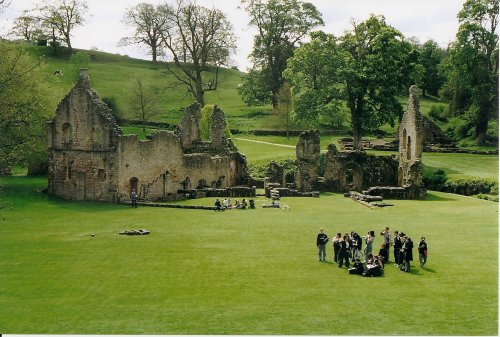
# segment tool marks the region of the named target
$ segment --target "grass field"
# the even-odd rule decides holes
[[[64,202],[40,192],[46,185],[46,178],[9,177],[3,180],[2,200],[12,203],[12,210],[0,210],[1,241],[0,267],[0,332],[12,334],[278,334],[355,335],[497,335],[498,328],[498,203],[430,191],[425,201],[391,201],[395,206],[381,209],[369,209],[337,194],[322,194],[320,198],[286,198],[282,201],[290,206],[289,210],[260,208],[265,199],[256,198],[257,210],[215,212],[209,211],[126,207],[112,204]],[[424,234],[429,244],[429,261],[426,271],[415,267],[410,274],[400,272],[392,265],[387,265],[384,278],[366,278],[353,275],[331,263],[318,263],[315,237],[321,225],[330,236],[337,232],[379,230],[385,225],[409,234],[416,241]],[[150,236],[119,236],[118,231],[140,228],[151,230]],[[185,202],[192,204],[211,204],[214,200],[200,199]],[[331,262],[332,250],[329,246],[328,253]]]

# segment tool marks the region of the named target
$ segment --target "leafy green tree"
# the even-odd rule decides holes
[[[201,111],[200,128],[200,136],[201,140],[209,141],[211,136],[211,116],[214,110],[215,106],[216,105],[210,104],[208,104],[203,107]],[[231,132],[229,126],[230,125],[226,125],[224,132],[227,138],[231,138]]]
[[[218,75],[220,67],[226,65],[230,62],[230,57],[236,48],[235,37],[233,33],[233,28],[226,15],[221,11],[214,8],[210,9],[197,5],[192,1],[177,0],[175,7],[168,4],[161,5],[160,9],[169,20],[169,24],[160,31],[161,41],[168,53],[172,55],[176,67],[168,67],[169,71],[176,79],[179,84],[184,86],[197,102],[204,106],[205,102],[204,97],[205,92],[217,90],[220,79]]]
[[[253,62],[252,77],[247,77],[243,85],[251,88],[240,90],[247,105],[253,101],[272,103],[275,109],[278,104],[278,93],[284,82],[282,74],[286,67],[287,61],[292,55],[299,43],[313,28],[324,24],[321,15],[313,4],[296,0],[242,0],[242,4],[250,17],[250,24],[257,27],[258,33],[254,39],[253,51],[250,56]],[[252,96],[253,93],[259,93],[258,97]],[[266,93],[266,97],[262,98],[262,93]]]
[[[475,140],[478,145],[484,144],[490,118],[498,115],[498,58],[499,54],[497,29],[498,25],[499,5],[497,0],[467,0],[464,4],[462,10],[458,13],[458,17],[460,26],[456,36],[456,40],[451,47],[451,60],[453,67],[456,93],[465,93],[469,99],[464,105],[474,117],[472,121],[475,129]]]
[[[283,119],[285,123],[286,135],[287,139],[289,138],[289,134],[291,122],[292,97],[290,84],[285,81],[279,91],[277,96],[278,102],[278,106],[276,110]]]
[[[422,84],[421,82],[422,96],[426,96],[427,93],[434,96],[439,96],[439,91],[446,79],[443,75],[440,69],[440,65],[445,57],[445,51],[439,47],[439,46],[434,40],[428,40],[421,46],[419,46],[420,57],[420,61],[423,67]]]
[[[2,60],[0,64],[0,159],[4,165],[11,166],[20,164],[24,165],[33,157],[46,156],[46,141],[45,126],[51,114],[47,111],[48,97],[41,70],[42,65],[40,59],[35,59],[19,46],[4,42],[0,42],[0,53]]]
[[[41,21],[38,19],[25,13],[15,19],[9,35],[16,37],[21,37],[27,41],[31,41],[36,39],[44,35],[43,27]]]
[[[122,38],[119,43],[120,46],[124,46],[134,44],[141,45],[145,45],[149,47],[153,62],[157,63],[158,52],[163,48],[160,31],[169,25],[168,18],[160,8],[147,3],[141,3],[128,9],[125,14],[123,19],[124,23],[135,28],[133,36]]]
[[[384,17],[371,15],[366,21],[360,23],[352,22],[353,29],[347,32],[340,38],[320,32],[311,35],[311,41],[298,48],[293,57],[289,61],[286,78],[290,80],[296,93],[294,107],[296,119],[318,124],[320,114],[324,111],[333,111],[341,108],[339,101],[345,103],[350,112],[355,150],[362,150],[361,138],[364,130],[372,130],[386,123],[394,124],[396,119],[402,115],[402,108],[396,97],[410,80],[418,78],[418,55],[400,32],[385,23]]]

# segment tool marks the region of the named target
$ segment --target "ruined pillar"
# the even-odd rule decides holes
[[[297,190],[304,192],[314,191],[318,178],[318,167],[320,155],[320,135],[318,130],[310,130],[301,133],[299,137],[299,141],[296,147],[296,157],[297,169],[295,177],[295,182]]]
[[[201,110],[201,106],[198,102],[194,102],[185,109],[185,111],[181,126],[181,136],[182,148],[189,149],[193,147],[193,142],[200,141],[200,130]]]
[[[212,149],[217,150],[215,151],[222,152],[227,151],[228,147],[228,141],[226,136],[224,132],[227,126],[227,122],[226,117],[223,111],[219,106],[215,105],[213,111],[211,115],[211,145]]]
[[[398,179],[398,185],[401,187],[409,187],[412,191],[408,197],[416,199],[425,197],[425,189],[423,183],[423,167],[422,163],[423,141],[423,118],[419,110],[418,87],[414,85],[409,88],[410,94],[406,110],[402,118],[399,128],[399,156]]]

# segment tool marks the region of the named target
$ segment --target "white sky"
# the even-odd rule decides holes
[[[372,13],[384,15],[388,24],[399,30],[407,37],[416,37],[422,42],[431,39],[435,40],[440,46],[445,47],[454,40],[458,27],[457,13],[461,10],[464,0],[328,0],[303,0],[313,3],[323,15],[325,26],[318,28],[326,32],[339,36],[346,30],[350,29],[350,20],[363,21]],[[130,36],[133,31],[130,27],[125,26],[121,21],[126,9],[142,2],[158,4],[166,0],[87,0],[89,7],[89,16],[84,26],[76,28],[73,35],[72,44],[74,48],[89,49],[94,47],[105,52],[124,54],[137,58],[150,59],[145,48],[135,47],[118,47],[117,44],[121,37]],[[247,57],[251,51],[255,29],[248,26],[249,18],[243,10],[238,8],[240,0],[197,0],[198,5],[218,8],[227,14],[234,27],[234,32],[238,39],[238,46],[237,53],[233,57],[234,62],[243,72],[251,65]],[[12,0],[10,6],[0,14],[0,36],[5,36],[8,32],[14,19],[20,15],[23,10],[32,8],[42,0]]]

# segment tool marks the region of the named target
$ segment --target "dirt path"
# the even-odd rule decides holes
[[[258,143],[264,144],[277,146],[289,148],[296,148],[296,146],[291,145],[287,145],[274,143],[262,141],[246,139],[242,138],[233,138],[235,139],[243,141]]]

